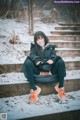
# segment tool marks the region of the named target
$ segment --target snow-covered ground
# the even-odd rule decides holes
[[[62,101],[59,100],[57,96],[57,93],[56,95],[54,94],[44,96],[40,95],[39,96],[39,101],[35,104],[30,104],[29,101],[29,95],[26,94],[26,95],[11,97],[5,98],[1,98],[0,101],[0,113],[7,113],[8,120],[16,120],[22,118],[27,118],[31,117],[44,115],[49,114],[59,113],[61,112],[75,110],[80,110],[80,89],[79,91],[71,92],[67,93],[67,96],[66,100]]]
[[[9,73],[6,73],[5,75],[5,73],[0,75],[0,85],[14,84],[24,83],[28,83],[28,82],[25,77],[23,73],[13,72]],[[66,74],[67,72],[65,79],[66,80],[74,80],[78,79],[76,80],[80,79],[80,70],[73,70],[71,71],[67,71]]]
[[[20,22],[16,20],[4,19],[0,19],[0,64],[4,64],[17,63],[23,63],[23,61],[24,61],[26,57],[24,51],[24,50],[29,49],[30,49],[30,43],[33,42],[33,36],[30,36],[28,33],[28,29],[29,27],[28,22]],[[38,20],[36,21],[34,21],[34,25],[35,29],[34,32],[39,31],[43,31],[45,34],[50,35],[50,31],[53,30],[54,30],[54,26],[58,26],[58,25],[54,23],[52,24],[53,23],[49,24],[47,23],[45,24]],[[9,42],[12,37],[14,34],[14,32],[16,36],[17,34],[19,39],[18,42],[18,44],[10,44],[10,42]]]
[[[4,19],[0,19],[0,64],[10,64],[23,63],[26,57],[24,52],[27,48],[29,51],[30,47],[30,43],[33,42],[33,36],[30,36],[28,33],[28,22],[20,22],[16,20]],[[38,20],[34,22],[34,26],[35,28],[34,32],[39,31],[43,31],[45,34],[50,35],[50,31],[54,30],[54,27],[59,25],[55,24],[57,23],[50,23],[52,24],[48,23],[50,24],[47,23],[45,24]],[[18,44],[10,44],[10,42],[9,42],[12,37],[14,34],[14,33],[19,36],[19,39]],[[69,61],[80,61],[80,57],[71,57],[67,58],[63,58],[64,60]],[[58,50],[70,50],[70,48],[55,48]],[[80,50],[80,49],[76,48],[79,50]],[[59,39],[58,42],[60,41]],[[74,48],[73,50],[75,50]],[[72,48],[71,49],[72,51]]]

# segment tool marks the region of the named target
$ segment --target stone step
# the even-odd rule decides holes
[[[33,104],[30,104],[29,100],[29,96],[28,94],[19,96],[10,97],[4,98],[0,98],[0,113],[6,113],[7,115],[7,120],[79,120],[80,118],[80,90],[77,91],[72,92],[68,92],[67,94],[67,97],[65,101],[61,101],[58,99],[58,95],[57,94],[55,95],[54,93],[50,95],[44,95],[46,96],[39,95],[39,99],[37,103]]]
[[[73,41],[80,41],[80,35],[47,35],[47,37],[51,40],[60,40]]]
[[[80,23],[65,23],[61,22],[57,24],[60,24],[58,25],[65,26],[80,26]]]
[[[73,41],[69,40],[71,41],[65,40],[49,40],[49,43],[55,45],[60,48],[63,47],[67,47],[70,48],[68,47],[73,48],[80,48],[80,41]],[[32,41],[30,42],[24,43],[25,45],[24,49],[29,48],[30,48],[30,43],[35,43]],[[15,46],[19,48],[19,45]],[[22,46],[23,48],[23,43]]]
[[[57,55],[58,55],[62,57],[71,57],[69,56],[73,57],[76,56],[74,57],[79,56],[80,56],[80,49],[74,48],[56,48],[56,51]]]
[[[22,70],[22,66],[24,61],[22,61],[23,62],[19,63],[20,62],[14,63],[14,60],[10,65],[10,63],[0,64],[0,74],[4,73],[13,72],[21,72]],[[63,59],[65,62],[67,71],[68,70],[79,70],[80,68],[80,57],[64,57]],[[27,58],[23,59],[25,60]]]
[[[62,47],[75,48],[80,48],[80,41],[73,41],[69,40],[71,41],[67,40],[49,40],[49,43],[55,45],[60,48]],[[23,43],[19,45],[20,44],[16,44],[15,47],[16,48],[19,50],[21,49],[24,50],[27,48],[30,49],[31,43],[35,43],[32,41],[28,41],[30,42]]]
[[[80,30],[80,26],[58,26],[60,27],[55,27],[55,30]]]
[[[57,48],[55,49],[57,54],[58,55],[62,57],[71,57],[69,56],[73,57],[80,56],[80,49],[78,48]],[[30,52],[31,51],[28,50],[24,51],[26,56],[28,56]]]
[[[62,48],[66,47],[71,48],[80,48],[80,41],[70,41],[58,40],[50,40],[50,44],[56,45],[57,47]]]
[[[55,31],[51,31],[51,34],[56,35],[80,35],[80,31],[76,31],[75,29],[75,31],[69,30],[59,30]]]
[[[49,40],[49,43],[55,45],[60,48],[66,48],[64,47],[71,48],[80,48],[80,41],[68,41],[64,40],[66,41],[62,40]],[[34,42],[32,41],[31,41],[32,43]],[[30,47],[30,44],[29,45]],[[27,46],[26,47],[27,49]],[[28,46],[28,48],[29,48],[29,47]]]
[[[64,101],[59,101],[57,97],[57,95],[53,94],[44,96],[40,95],[39,94],[39,99],[37,103],[33,104],[30,104],[29,101],[29,95],[25,94],[27,95],[18,96],[3,98],[0,99],[0,104],[1,102],[0,109],[1,107],[0,111],[1,113],[5,113],[6,111],[7,115],[7,120],[80,120],[77,118],[80,118],[80,95],[79,97],[80,91],[74,91],[76,92],[71,92],[67,93],[69,98],[68,98]],[[1,120],[3,120],[2,118]]]
[[[23,73],[19,73],[13,72],[14,73],[1,74],[0,77],[0,97],[5,97],[14,96],[18,95],[29,94],[30,88],[28,81],[25,79],[27,78],[25,78]],[[67,71],[67,75],[66,75],[64,84],[66,92],[75,91],[80,89],[80,70],[73,70],[71,71]],[[41,90],[42,88],[41,94],[45,95],[50,94],[54,93],[52,92],[56,93],[56,91],[54,89],[55,84],[48,84],[44,85],[46,84],[42,84],[38,83],[40,84],[36,84],[41,87]]]
[[[66,119],[70,120],[69,119],[72,120],[80,120],[78,119],[80,116],[80,110],[78,109],[73,109],[75,110],[66,111],[55,113],[54,113],[43,115],[40,114],[39,116],[35,116],[27,118],[28,117],[20,119],[21,120],[65,120],[63,119],[68,120]],[[54,107],[53,108],[54,110]],[[44,111],[45,111],[45,110],[44,109]],[[38,112],[39,112],[39,111],[38,110]],[[77,118],[77,116],[78,116],[78,117]],[[71,118],[72,119],[70,119],[70,118]]]

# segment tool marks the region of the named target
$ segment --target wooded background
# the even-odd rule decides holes
[[[59,21],[64,22],[62,21],[70,22],[74,22],[79,23],[80,21],[80,4],[68,4],[70,3],[66,4],[56,4],[55,5],[54,0],[32,0],[33,4],[33,17],[34,19],[38,18],[44,22],[59,22],[57,21],[61,22]],[[0,18],[8,18],[12,19],[14,18],[20,20],[24,20],[24,21],[28,20],[28,0],[0,0]]]

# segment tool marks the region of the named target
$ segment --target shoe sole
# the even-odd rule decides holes
[[[39,95],[41,91],[41,87],[39,90],[38,96]]]
[[[55,85],[55,89],[58,93],[58,91]]]

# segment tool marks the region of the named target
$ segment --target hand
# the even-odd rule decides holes
[[[49,64],[53,64],[53,60],[50,59],[46,62]]]
[[[42,62],[40,61],[39,61],[35,64],[38,65]]]

